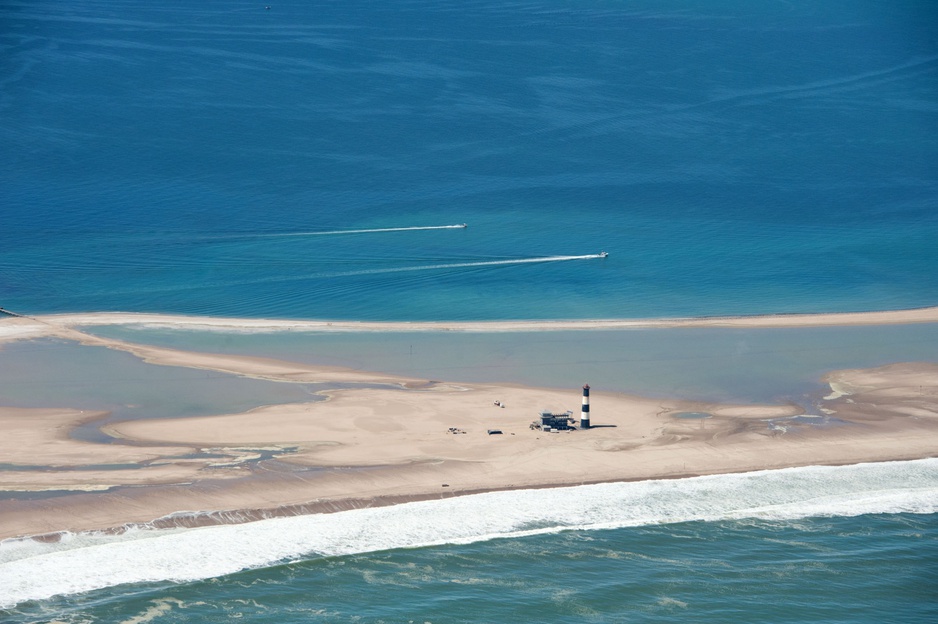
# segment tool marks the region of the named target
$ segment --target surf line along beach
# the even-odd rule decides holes
[[[0,425],[7,434],[0,443],[5,469],[0,472],[0,490],[21,494],[0,502],[0,538],[57,534],[62,531],[115,530],[130,524],[177,526],[244,521],[287,514],[324,512],[495,490],[690,476],[822,464],[830,465],[933,457],[938,449],[938,364],[901,362],[873,369],[833,371],[824,379],[832,388],[822,407],[838,425],[815,426],[798,405],[725,405],[678,399],[655,399],[594,391],[591,430],[549,433],[528,426],[542,407],[578,408],[580,379],[565,389],[440,381],[253,357],[192,352],[100,337],[84,330],[99,325],[211,328],[220,331],[475,331],[480,332],[621,329],[649,327],[795,327],[938,322],[938,307],[906,311],[697,319],[549,321],[473,323],[374,323],[211,318],[105,313],[0,318],[0,342],[52,338],[130,353],[150,366],[175,366],[280,382],[333,384],[316,401],[263,406],[242,413],[106,423],[98,439],[74,438],[73,429],[106,416],[65,407],[0,407]],[[683,413],[706,414],[707,418],[680,418]],[[494,426],[504,433],[487,435]]]

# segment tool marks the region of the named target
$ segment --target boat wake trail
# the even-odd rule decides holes
[[[404,272],[461,268],[526,264],[580,260],[598,259],[606,257],[606,253],[570,256],[552,256],[504,260],[446,263],[405,267],[397,267],[374,269],[367,269],[330,274],[329,277],[378,274]]]
[[[465,224],[428,226],[396,227],[326,231],[260,234],[254,235],[258,238],[283,237],[324,236],[335,235],[346,235],[376,233],[401,232],[406,231],[438,230],[457,229],[465,229],[469,226]]]
[[[338,230],[264,233],[250,232],[206,235],[197,235],[186,237],[186,240],[208,242],[220,242],[243,241],[270,238],[293,238],[328,236],[400,232],[438,230],[445,230],[468,229],[468,224],[464,224],[425,226],[389,227],[385,228],[369,228]],[[142,236],[144,239],[159,238],[155,235],[150,234]],[[181,237],[177,236],[177,240]]]
[[[500,260],[442,263],[412,266],[377,268],[300,274],[296,275],[273,276],[251,279],[213,281],[209,283],[182,283],[160,288],[147,288],[145,292],[175,292],[213,287],[231,287],[264,283],[283,283],[310,280],[398,273],[469,268],[560,262],[582,260],[602,259],[608,256],[607,251],[594,254],[580,255],[563,255]],[[139,290],[122,290],[121,293],[140,292]]]

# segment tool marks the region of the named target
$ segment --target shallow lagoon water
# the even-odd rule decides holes
[[[679,419],[690,420],[702,420],[707,419],[712,417],[712,414],[705,412],[679,412],[675,413],[671,413],[671,417]]]
[[[536,386],[576,389],[589,382],[597,395],[603,391],[624,392],[647,396],[735,402],[770,402],[790,400],[809,405],[830,391],[820,377],[836,369],[872,367],[902,361],[938,361],[938,324],[915,325],[760,329],[712,328],[676,328],[594,331],[465,333],[459,332],[363,333],[295,332],[264,333],[130,328],[117,326],[90,328],[91,334],[175,348],[250,355],[392,373],[444,381],[515,383]]]
[[[273,403],[318,400],[312,393],[321,388],[313,384],[279,383],[246,378],[218,372],[148,364],[130,354],[100,347],[85,346],[66,341],[42,339],[6,344],[0,350],[0,395],[4,405],[16,407],[56,407],[109,412],[108,420],[174,417],[234,413]]]

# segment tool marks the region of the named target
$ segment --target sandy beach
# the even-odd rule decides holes
[[[506,323],[350,323],[103,314],[0,318],[0,342],[48,336],[131,353],[148,363],[217,371],[283,382],[361,382],[382,387],[326,390],[319,401],[266,406],[235,414],[109,423],[103,429],[110,442],[86,442],[69,437],[73,427],[102,417],[72,409],[0,407],[0,424],[7,433],[0,443],[6,469],[0,471],[0,489],[25,493],[56,490],[57,496],[25,496],[0,502],[0,538],[78,530],[113,529],[129,523],[183,524],[240,521],[281,514],[324,511],[493,490],[735,472],[817,464],[842,464],[930,457],[938,453],[938,364],[898,363],[873,369],[833,371],[824,381],[832,387],[822,409],[829,417],[806,417],[798,405],[725,405],[676,399],[660,400],[593,390],[591,429],[547,433],[530,426],[539,411],[580,413],[579,391],[497,384],[460,384],[261,358],[188,352],[95,337],[80,328],[116,324],[250,331],[536,331],[667,326],[730,326],[763,327],[936,322],[938,308],[854,314],[688,319]],[[180,512],[213,512],[196,516]]]

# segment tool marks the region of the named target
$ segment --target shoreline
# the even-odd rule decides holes
[[[316,514],[332,514],[361,509],[379,508],[415,502],[442,500],[490,493],[567,488],[618,483],[637,483],[649,481],[675,481],[700,477],[750,474],[813,467],[837,467],[893,463],[936,458],[938,454],[920,456],[915,454],[908,457],[881,459],[830,461],[779,466],[770,468],[758,467],[697,473],[664,474],[648,477],[641,476],[621,478],[589,480],[575,482],[541,483],[450,490],[439,492],[421,492],[405,494],[376,495],[369,497],[348,497],[281,505],[276,507],[240,508],[205,510],[179,510],[145,521],[128,521],[118,524],[82,529],[63,529],[34,534],[0,535],[0,542],[26,540],[56,544],[65,534],[98,533],[119,535],[132,530],[153,530],[186,529],[243,524],[264,520]],[[88,494],[96,494],[89,489]]]
[[[204,369],[281,382],[362,382],[384,386],[320,391],[323,401],[270,405],[235,414],[114,422],[102,430],[112,438],[108,443],[81,442],[68,434],[89,415],[63,408],[0,408],[0,423],[9,434],[0,444],[0,453],[20,468],[0,470],[0,489],[36,493],[37,497],[0,501],[0,539],[55,535],[64,531],[115,530],[138,525],[237,522],[297,513],[315,513],[484,492],[733,473],[812,465],[836,465],[926,458],[938,455],[938,363],[898,363],[871,369],[833,371],[824,380],[832,390],[822,401],[823,417],[806,417],[798,405],[734,405],[596,392],[593,397],[593,430],[549,433],[528,428],[538,410],[579,410],[578,391],[489,383],[451,383],[255,357],[190,352],[97,337],[75,328],[89,325],[88,315],[0,319],[0,341],[49,336],[130,353],[150,364]],[[913,311],[841,316],[822,315],[823,324],[854,324],[928,322],[938,319],[938,307]],[[91,324],[130,324],[169,323],[163,316],[97,314]],[[301,327],[332,327],[334,331],[361,331],[360,324],[331,325],[314,321]],[[178,327],[204,327],[206,320],[180,316]],[[735,327],[767,322],[765,318],[737,317]],[[406,324],[422,331],[443,331],[438,324]],[[577,322],[580,329],[611,329],[597,322]],[[704,412],[707,418],[681,418],[680,412]],[[274,327],[296,329],[292,321],[280,321]],[[462,331],[478,331],[479,324],[462,324]],[[51,490],[73,492],[45,497],[40,492]],[[727,327],[725,319],[708,323]],[[486,433],[496,427],[502,435]]]

